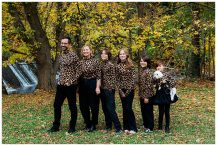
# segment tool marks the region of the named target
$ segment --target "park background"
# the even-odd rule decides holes
[[[13,64],[17,64],[25,62],[27,64],[36,64],[37,88],[34,92],[26,94],[8,94],[3,91],[2,106],[2,142],[7,143],[119,143],[215,143],[215,100],[214,91],[215,69],[215,2],[57,2],[2,2],[2,48],[3,80],[5,76],[4,69]],[[58,65],[57,61],[60,51],[60,39],[66,35],[72,37],[73,49],[80,55],[80,48],[87,43],[91,45],[95,52],[95,56],[99,58],[100,51],[105,48],[110,48],[113,56],[117,55],[119,49],[124,47],[128,49],[137,69],[140,55],[144,53],[148,54],[155,63],[159,59],[166,60],[167,66],[177,75],[177,92],[180,99],[177,103],[172,105],[171,110],[171,126],[172,134],[168,135],[161,131],[156,131],[151,134],[145,134],[142,129],[142,122],[138,97],[137,92],[134,100],[133,107],[136,117],[137,126],[140,130],[137,134],[132,136],[126,135],[117,136],[112,132],[107,134],[100,130],[104,128],[104,118],[100,108],[98,131],[93,133],[87,133],[83,131],[84,124],[79,109],[78,114],[77,128],[78,132],[73,135],[67,135],[67,131],[69,118],[69,110],[66,102],[64,103],[63,108],[62,124],[61,131],[55,134],[49,134],[45,131],[51,126],[53,118],[53,103],[55,92],[55,78]],[[122,122],[122,111],[119,97],[116,94],[116,102],[118,114]],[[155,106],[155,128],[157,123],[158,110]]]

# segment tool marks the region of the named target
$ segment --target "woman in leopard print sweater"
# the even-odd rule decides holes
[[[102,108],[105,116],[106,125],[106,129],[109,130],[111,130],[112,126],[112,121],[114,124],[114,126],[116,130],[116,133],[120,133],[121,131],[121,125],[116,112],[115,109],[115,90],[116,84],[115,86],[116,81],[115,66],[111,61],[112,54],[111,53],[108,49],[104,49],[101,54],[102,63],[101,64],[101,96],[100,96],[102,104]]]
[[[82,73],[79,84],[79,97],[80,109],[86,125],[85,129],[89,132],[96,130],[96,126],[98,123],[99,104],[99,100],[100,88],[101,72],[100,65],[99,61],[94,58],[93,55],[92,50],[89,46],[85,45],[81,50],[81,56],[82,54],[83,58],[81,61],[81,69]],[[92,113],[92,116],[89,115]]]
[[[145,55],[144,54],[141,58],[140,63],[139,81],[139,90],[140,104],[142,116],[144,128],[145,128],[145,132],[152,132],[154,127],[154,119],[153,108],[153,104],[149,103],[149,98],[150,98],[155,95],[154,88],[152,74],[153,74],[150,70],[151,63],[149,57]]]
[[[134,96],[135,76],[135,72],[132,61],[131,60],[129,57],[129,53],[128,53],[127,49],[121,49],[119,52],[118,56],[118,60],[116,68],[116,74],[117,84],[119,91],[121,99],[123,110],[123,124],[124,132],[133,134],[137,132],[137,130],[135,118],[134,113],[132,109],[132,105]]]

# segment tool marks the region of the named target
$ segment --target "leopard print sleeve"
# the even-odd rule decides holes
[[[101,79],[101,66],[98,60],[97,59],[95,64],[96,68],[96,79],[99,80]]]
[[[76,59],[78,60],[75,65],[76,71],[76,77],[77,79],[81,76],[82,72],[81,60],[80,62],[79,58]]]
[[[176,85],[176,81],[174,77],[172,77],[172,75],[168,72],[164,71],[163,74],[164,74],[163,79],[164,80],[166,80],[168,85],[169,85],[170,88],[174,88]]]
[[[165,72],[164,78],[164,80],[165,78],[168,83],[170,87],[170,88],[174,88],[176,86],[176,82],[174,77],[172,77],[172,76],[169,72]]]
[[[131,68],[130,70],[132,78],[132,82],[134,82],[135,82],[136,78],[136,73],[135,68]],[[127,89],[126,93],[124,94],[128,95],[132,89],[131,87],[131,89]],[[133,83],[133,84],[134,84],[135,83]]]

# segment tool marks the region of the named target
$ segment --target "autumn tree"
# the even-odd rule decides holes
[[[58,66],[57,62],[60,51],[60,40],[65,34],[72,38],[73,49],[79,54],[81,47],[85,44],[90,44],[95,51],[96,57],[100,57],[98,55],[103,48],[109,48],[114,56],[116,56],[120,48],[128,48],[131,56],[134,61],[138,61],[139,51],[145,52],[155,61],[159,59],[164,59],[168,61],[168,65],[173,64],[173,68],[179,69],[187,75],[198,77],[202,74],[211,73],[211,69],[214,70],[214,50],[215,38],[214,23],[215,17],[214,13],[215,3],[205,2],[196,3],[180,2],[165,3],[157,2],[133,2],[129,3],[125,2],[40,2],[36,3],[32,2],[4,2],[2,6],[3,20],[2,27],[3,61],[3,65],[7,65],[17,61],[36,62],[38,69],[38,77],[39,81],[38,88],[49,90],[55,88],[55,76]]]

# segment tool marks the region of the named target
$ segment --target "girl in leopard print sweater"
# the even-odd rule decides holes
[[[149,98],[150,98],[155,95],[154,88],[152,74],[152,73],[150,70],[151,63],[150,60],[147,55],[143,55],[141,58],[140,63],[139,81],[139,90],[140,104],[142,116],[144,128],[145,128],[145,132],[152,132],[154,127],[154,119],[153,108],[153,104],[149,103]]]
[[[101,58],[102,61],[101,66],[101,96],[100,96],[102,104],[102,108],[105,116],[106,126],[106,130],[111,130],[112,126],[112,121],[114,124],[114,126],[116,130],[116,133],[120,133],[121,131],[121,125],[116,112],[115,109],[115,97],[116,79],[115,66],[111,61],[112,54],[111,53],[108,49],[104,49],[103,51],[102,49]]]
[[[133,134],[137,132],[137,130],[135,118],[134,113],[132,109],[132,105],[134,96],[135,78],[135,72],[132,61],[131,60],[129,57],[129,53],[128,53],[127,49],[121,49],[118,54],[118,60],[116,68],[116,74],[117,84],[119,91],[119,92],[121,99],[123,110],[123,128],[125,133],[129,133]]]

